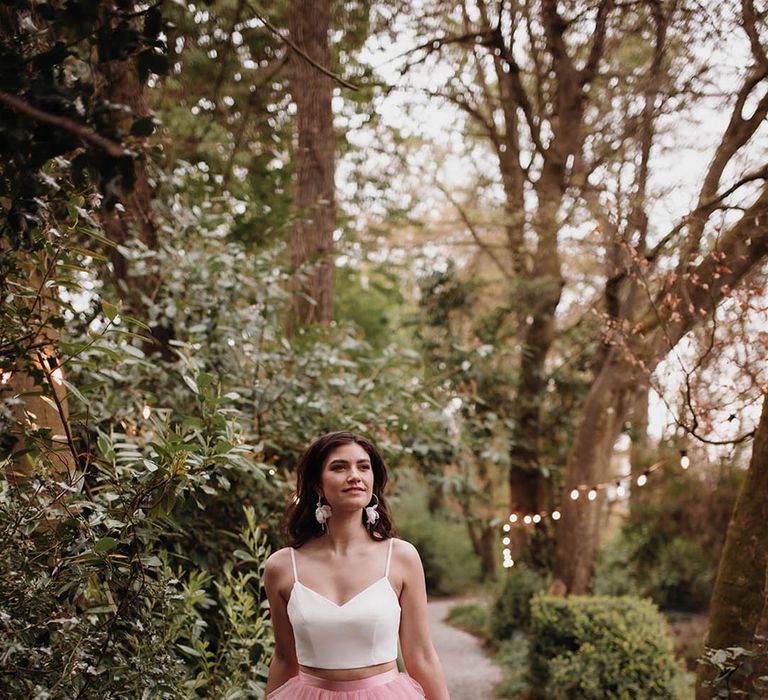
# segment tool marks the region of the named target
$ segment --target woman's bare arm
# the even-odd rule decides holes
[[[264,577],[264,584],[270,607],[270,613],[275,641],[275,650],[269,671],[265,692],[267,696],[297,674],[299,669],[295,651],[295,646],[293,632],[287,613],[287,601],[280,592],[281,588],[285,588],[288,574],[291,570],[289,549],[285,548],[270,555],[265,564]]]
[[[417,550],[409,543],[398,539],[396,546],[398,567],[403,573],[403,585],[400,597],[401,614],[400,635],[400,644],[403,658],[407,671],[424,689],[427,700],[450,700],[441,664],[433,646],[428,624],[426,587],[423,567]]]

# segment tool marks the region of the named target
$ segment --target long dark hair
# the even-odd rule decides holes
[[[341,445],[356,443],[364,449],[370,458],[374,477],[373,486],[373,493],[378,501],[379,518],[373,526],[365,526],[373,540],[384,540],[395,536],[392,520],[384,492],[388,477],[383,458],[379,451],[371,441],[350,431],[336,431],[318,437],[311,442],[302,455],[297,466],[297,487],[286,510],[284,518],[284,526],[290,546],[299,547],[314,537],[320,537],[323,533],[322,526],[316,521],[315,514],[317,499],[317,490],[320,484],[323,463],[330,452]],[[373,497],[369,505],[375,503]],[[361,516],[365,524],[364,512]]]

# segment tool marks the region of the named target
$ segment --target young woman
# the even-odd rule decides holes
[[[382,457],[373,443],[353,433],[344,431],[326,434],[312,441],[299,462],[296,494],[286,513],[287,530],[291,546],[274,552],[266,562],[265,580],[276,644],[266,689],[269,700],[449,700],[443,673],[429,634],[424,572],[418,553],[412,545],[395,537],[384,493],[387,475]],[[408,675],[397,670],[398,640]]]

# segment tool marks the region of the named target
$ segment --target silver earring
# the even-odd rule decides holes
[[[323,496],[319,495],[317,504],[315,512],[315,517],[318,523],[325,529],[326,525],[325,524],[332,514],[331,506],[327,504],[323,505],[322,502],[322,497]]]
[[[378,499],[374,493],[373,497],[376,501],[372,506],[368,506],[364,509],[368,525],[372,527],[379,520],[380,515],[377,509],[378,505]]]

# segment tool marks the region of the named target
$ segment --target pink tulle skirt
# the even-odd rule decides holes
[[[423,700],[425,694],[420,684],[404,673],[392,668],[391,670],[361,680],[339,681],[330,681],[299,671],[298,675],[292,678],[267,696],[267,700]]]

